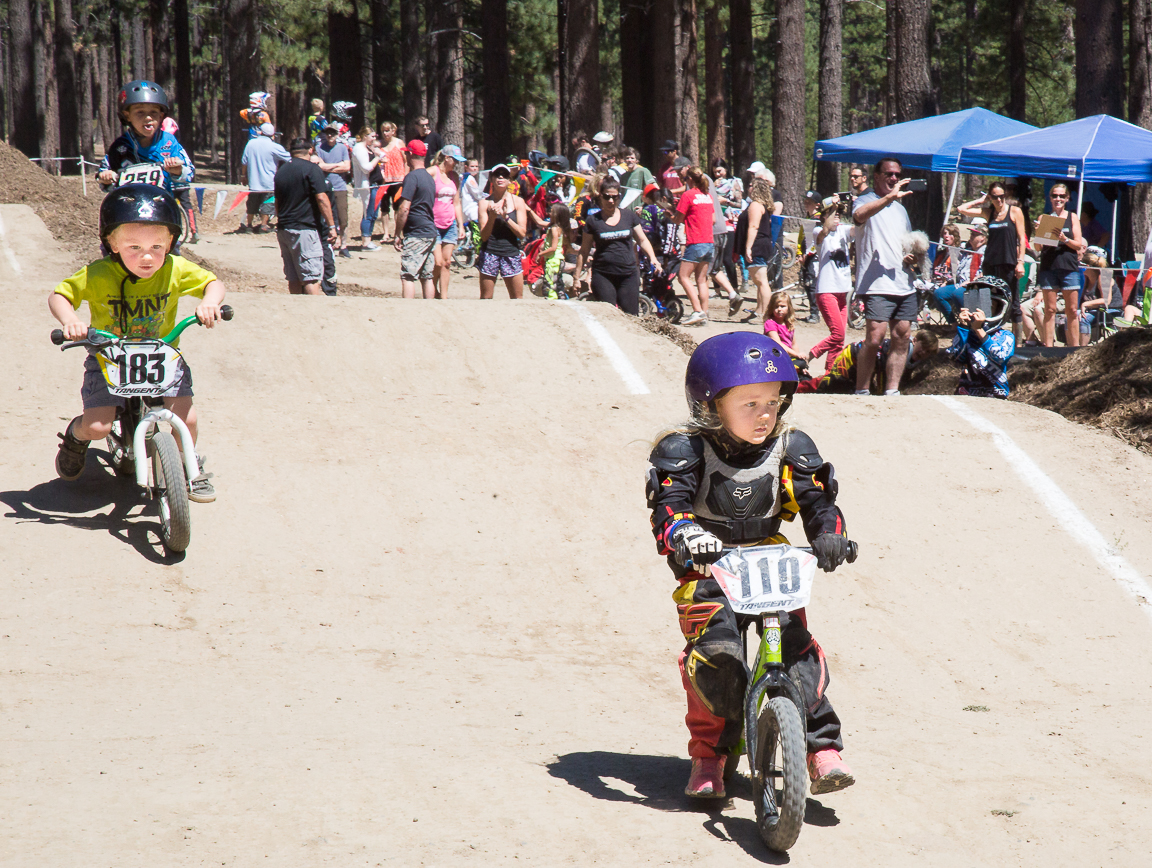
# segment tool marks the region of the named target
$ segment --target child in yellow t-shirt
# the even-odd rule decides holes
[[[101,239],[113,253],[88,265],[58,285],[49,297],[49,310],[62,326],[65,340],[84,340],[90,327],[75,314],[81,303],[88,302],[92,327],[126,337],[160,338],[175,326],[179,299],[186,294],[202,298],[195,315],[204,326],[211,327],[221,318],[221,303],[226,292],[213,273],[169,252],[181,229],[180,205],[161,188],[145,184],[128,184],[108,194],[101,206]],[[81,392],[84,413],[71,421],[63,435],[56,461],[58,475],[72,481],[83,473],[89,442],[107,437],[125,399],[109,393],[95,356],[87,356]],[[179,382],[164,397],[164,405],[185,422],[195,443],[197,435],[197,417],[193,406],[190,370],[185,366]],[[199,502],[213,502],[216,493],[198,455],[199,476],[192,480],[190,499]]]

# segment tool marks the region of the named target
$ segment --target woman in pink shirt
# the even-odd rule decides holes
[[[693,312],[681,321],[680,325],[704,325],[708,320],[708,301],[709,295],[708,274],[714,254],[714,239],[713,234],[714,212],[713,200],[710,194],[710,181],[699,167],[689,166],[684,171],[685,192],[681,196],[675,209],[665,206],[670,222],[685,224],[686,243],[681,260],[678,278],[692,305]]]
[[[437,298],[446,299],[450,279],[454,248],[463,231],[464,221],[459,190],[459,180],[455,171],[457,162],[463,160],[463,154],[457,146],[449,144],[444,146],[437,155],[429,171],[435,182],[436,196],[433,206],[433,218],[438,235],[433,278]]]

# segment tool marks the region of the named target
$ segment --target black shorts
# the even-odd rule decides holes
[[[888,295],[868,293],[863,296],[866,320],[876,322],[908,321],[913,323],[917,318],[919,310],[917,293],[913,292],[906,295]]]

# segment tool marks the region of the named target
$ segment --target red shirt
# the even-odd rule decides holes
[[[710,194],[692,186],[681,196],[676,209],[685,215],[686,244],[713,243],[714,206]]]

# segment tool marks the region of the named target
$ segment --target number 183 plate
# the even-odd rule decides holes
[[[103,350],[96,356],[110,393],[121,397],[161,395],[176,385],[183,374],[183,360],[178,350],[158,339],[120,343],[117,347]]]
[[[804,607],[808,604],[817,567],[816,558],[810,552],[787,545],[776,545],[733,549],[711,567],[712,576],[716,579],[736,612],[752,615],[770,611],[792,611]]]

